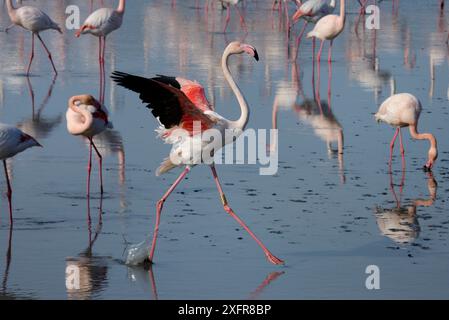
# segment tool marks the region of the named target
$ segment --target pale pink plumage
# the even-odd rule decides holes
[[[12,190],[10,182],[6,163],[6,159],[10,158],[21,152],[22,152],[29,148],[37,146],[41,146],[34,138],[15,127],[5,124],[0,123],[0,161],[3,161],[5,177],[6,177],[7,185],[8,190],[7,195],[9,203],[9,209],[10,221],[11,225],[13,224],[12,207],[11,199],[12,195]]]

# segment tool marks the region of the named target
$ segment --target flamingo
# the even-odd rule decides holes
[[[428,153],[428,160],[424,167],[424,170],[430,172],[438,156],[437,141],[433,134],[427,133],[420,134],[417,130],[419,117],[422,109],[421,102],[414,96],[408,93],[403,93],[401,94],[396,94],[390,97],[380,106],[379,110],[375,115],[375,119],[379,122],[384,122],[396,128],[396,132],[390,144],[390,170],[391,168],[393,148],[398,135],[400,139],[400,147],[403,165],[405,168],[405,154],[403,145],[401,128],[408,127],[412,138],[419,140],[428,140],[430,143],[430,147]]]
[[[40,36],[40,32],[52,29],[57,31],[62,35],[62,31],[58,25],[45,13],[39,9],[31,6],[23,6],[15,9],[11,0],[6,0],[8,14],[11,20],[12,24],[5,29],[5,33],[15,25],[20,26],[32,33],[32,49],[27,70],[27,77],[30,73],[31,66],[34,58],[34,47],[35,37],[36,35],[47,53],[55,74],[58,73],[54,64],[51,53]]]
[[[161,76],[157,78],[149,79],[135,76],[120,72],[114,72],[112,78],[121,86],[140,94],[141,100],[145,103],[149,103],[148,108],[152,110],[153,115],[160,121],[161,125],[158,131],[161,137],[165,142],[173,145],[170,155],[161,165],[157,171],[157,176],[177,167],[184,166],[184,170],[164,195],[157,203],[156,220],[151,248],[149,254],[145,254],[149,261],[152,262],[159,228],[160,218],[163,206],[169,196],[187,175],[195,165],[204,164],[204,158],[198,156],[204,147],[203,143],[195,143],[193,156],[182,150],[190,149],[190,143],[199,136],[194,130],[194,122],[201,125],[201,130],[214,129],[219,131],[224,136],[225,130],[232,130],[237,134],[241,134],[249,121],[249,109],[245,98],[231,75],[228,64],[229,58],[233,55],[246,53],[258,60],[258,53],[253,46],[236,41],[230,43],[224,51],[222,58],[222,67],[225,78],[236,96],[240,106],[241,112],[240,118],[235,121],[228,120],[205,106],[200,106],[197,101],[205,101],[204,90],[199,90],[194,100],[189,99],[184,92],[183,79]],[[269,261],[274,264],[282,264],[283,261],[274,256],[234,212],[229,205],[220,183],[214,163],[209,163],[224,210],[240,224],[257,243],[261,247]],[[233,139],[214,139],[214,150],[218,150],[226,144],[233,142]],[[181,142],[174,136],[173,132],[180,129],[188,131],[189,135]],[[172,163],[171,158],[181,156],[179,164]],[[199,83],[196,88],[200,88]]]
[[[410,205],[404,206],[401,205],[402,194],[405,183],[405,171],[403,171],[401,182],[399,188],[399,197],[397,196],[393,182],[392,174],[390,171],[390,189],[396,203],[395,208],[382,208],[381,206],[377,206],[374,213],[377,221],[377,224],[382,235],[386,236],[398,244],[403,245],[407,245],[413,243],[418,237],[421,230],[418,219],[417,211],[418,207],[432,207],[436,201],[438,184],[431,172],[427,173],[427,188],[430,196],[426,199],[416,199],[412,200]]]
[[[317,38],[321,40],[321,45],[320,50],[318,54],[318,62],[320,62],[321,58],[322,51],[324,46],[324,41],[328,40],[330,41],[329,54],[328,62],[331,62],[332,52],[333,40],[341,34],[344,29],[346,17],[345,8],[345,0],[340,0],[340,15],[335,15],[331,14],[324,17],[319,20],[312,31],[308,33],[307,38]]]
[[[12,207],[12,190],[7,167],[6,159],[10,158],[30,148],[35,146],[42,147],[37,141],[36,139],[17,128],[6,124],[0,123],[0,158],[3,162],[5,175],[7,184],[7,195],[9,203],[9,207],[10,221],[11,225],[13,224]]]
[[[244,18],[237,5],[239,4],[241,0],[218,0],[221,1],[223,8],[225,7],[225,2],[226,4],[227,13],[226,17],[225,24],[223,31],[223,33],[226,33],[227,28],[231,17],[230,12],[231,8],[231,4],[235,8],[237,12],[240,17],[240,22],[242,26],[246,29],[246,24]]]
[[[334,39],[340,35],[343,31],[345,26],[346,17],[345,6],[345,0],[340,0],[340,15],[335,15],[331,14],[324,17],[319,20],[312,31],[308,33],[307,38],[317,38],[321,40],[321,45],[317,56],[318,66],[318,93],[320,86],[321,60],[322,51],[324,47],[324,43],[326,40],[330,41],[328,60],[329,70],[329,85],[332,76],[332,72],[331,68],[332,64],[331,60],[332,58],[332,51],[333,43]],[[328,94],[330,95],[330,85]]]
[[[79,38],[83,34],[91,34],[99,38],[99,55],[100,77],[100,102],[104,103],[104,83],[105,79],[104,70],[104,65],[106,46],[106,37],[112,32],[120,28],[122,24],[126,5],[126,0],[120,0],[117,9],[105,8],[101,8],[90,14],[81,27],[74,35]]]
[[[93,141],[93,137],[101,133],[107,129],[112,129],[113,127],[112,123],[108,120],[108,112],[106,107],[99,103],[93,96],[85,94],[71,97],[68,103],[68,109],[66,115],[68,132],[73,135],[78,136],[80,135],[85,137],[89,140],[90,146],[88,167],[87,192],[88,198],[90,194],[90,183],[92,155],[92,148],[94,149],[98,157],[99,163],[100,187],[102,195],[104,193],[102,171],[102,157],[98,149]]]
[[[323,17],[331,14],[334,12],[336,5],[336,0],[332,0],[329,4],[327,0],[308,0],[301,5],[295,13],[292,18],[294,24],[298,22],[302,17],[305,21],[304,25],[296,41],[297,52],[298,52],[301,41],[305,31],[309,23],[315,24]],[[315,47],[315,39],[313,44]]]

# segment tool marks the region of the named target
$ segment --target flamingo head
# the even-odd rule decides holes
[[[259,56],[257,50],[252,46],[248,44],[242,43],[238,41],[234,41],[229,44],[226,51],[227,51],[231,54],[239,54],[246,53],[253,57],[256,61],[259,61]]]
[[[101,105],[92,95],[84,94],[85,95],[81,95],[75,96],[70,99],[70,103],[71,103],[75,106],[86,105],[90,106],[94,106],[97,109],[101,109]]]
[[[423,169],[427,172],[429,172],[431,171],[438,156],[438,152],[436,147],[431,147],[429,150],[428,156],[428,160]]]

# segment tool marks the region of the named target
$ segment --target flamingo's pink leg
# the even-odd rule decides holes
[[[330,41],[328,60],[328,66],[329,70],[328,83],[328,96],[329,104],[330,106],[331,89],[332,71],[332,56],[333,40]]]
[[[177,179],[168,190],[164,195],[158,202],[157,204],[156,221],[153,236],[152,244],[149,255],[149,261],[152,263],[155,250],[157,239],[159,228],[161,212],[162,212],[163,206],[165,202],[170,195],[182,181],[190,171],[192,169],[191,168],[187,166]]]
[[[7,167],[6,160],[3,160],[3,161],[5,176],[7,183],[7,195],[9,208],[10,222],[11,227],[13,224],[12,204],[12,190],[11,186],[8,172]]]
[[[268,260],[272,263],[278,265],[283,264],[283,261],[273,255],[255,235],[248,227],[234,212],[229,206],[225,195],[222,189],[215,167],[211,166],[212,173],[218,190],[220,195],[221,200],[225,211],[230,215],[241,225],[263,250]]]
[[[395,142],[399,134],[400,129],[398,127],[397,129],[394,136],[393,137],[393,138],[390,143],[390,159],[389,163],[390,169],[391,170],[393,154],[393,150],[394,148]]]
[[[93,140],[89,139],[89,157],[87,171],[88,171],[87,182],[87,197],[90,197],[90,185],[92,166],[92,141]]]
[[[320,92],[320,88],[321,82],[320,83],[321,75],[321,59],[322,53],[324,46],[324,40],[322,40],[318,55],[317,54],[318,73],[317,90],[318,94]]]
[[[99,168],[100,186],[101,194],[102,196],[104,192],[103,183],[103,173],[102,175],[103,169],[103,159],[100,153],[92,139],[91,138],[91,143],[98,157],[99,164]]]
[[[99,52],[98,59],[99,63],[100,81],[100,86],[99,97],[101,103],[102,91],[103,80],[102,77],[103,75],[102,70],[102,38],[100,35],[99,40]]]
[[[303,36],[307,27],[308,23],[306,20],[301,31],[296,40],[296,59],[297,59],[301,42]]]
[[[48,57],[52,65],[53,69],[55,73],[55,74],[59,74],[58,73],[56,69],[55,65],[53,61],[52,56],[49,50],[42,39],[38,33],[36,34],[38,38],[43,46],[43,47],[47,53],[48,55]]]
[[[34,58],[34,54],[35,40],[35,35],[36,34],[32,33],[32,47],[31,51],[30,58],[27,70],[27,77],[30,73],[32,62]]]
[[[402,160],[403,169],[405,169],[405,151],[403,143],[402,132],[400,128],[399,129],[400,146],[400,149]]]
[[[313,62],[312,65],[313,69],[312,74],[312,83],[314,93],[315,91],[315,56],[316,42],[316,38],[314,37],[312,41],[312,58]]]
[[[235,8],[240,18],[240,23],[242,28],[243,27],[247,33],[248,30],[244,17],[241,12],[239,8],[238,8],[236,4]]]
[[[105,65],[105,61],[106,43],[106,37],[104,37],[103,40],[102,59],[102,76],[103,82],[102,86],[103,90],[101,98],[101,102],[103,105],[105,97],[106,85]]]
[[[225,34],[230,20],[230,5],[228,5],[227,8],[227,12],[225,21],[225,25],[223,31]]]

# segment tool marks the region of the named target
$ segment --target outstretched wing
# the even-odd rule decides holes
[[[195,106],[191,100],[180,90],[180,86],[176,79],[163,76],[159,76],[153,79],[150,79],[132,75],[126,73],[115,71],[112,75],[112,79],[118,84],[126,88],[139,94],[140,99],[145,103],[148,103],[148,108],[152,110],[152,114],[163,124],[166,129],[170,129],[177,126],[181,127],[189,131],[193,131],[193,121],[200,121],[202,130],[212,127],[214,123],[211,119]]]
[[[214,111],[212,106],[207,99],[204,88],[202,85],[195,81],[193,81],[179,77],[173,77],[161,75],[156,75],[158,76],[152,79],[172,86],[176,88],[181,90],[189,99],[195,106],[203,112],[208,111]]]

